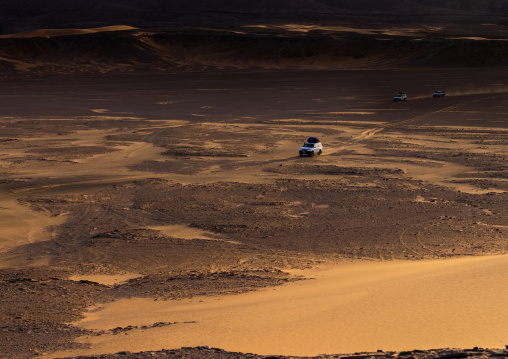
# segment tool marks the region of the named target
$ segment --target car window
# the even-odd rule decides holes
[[[310,148],[314,147],[314,144],[310,143],[307,143],[303,146],[306,147],[310,147]]]

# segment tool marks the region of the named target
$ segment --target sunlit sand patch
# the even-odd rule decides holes
[[[483,226],[485,226],[496,229],[508,229],[508,225],[496,225],[488,224],[480,222],[476,222],[476,224]]]
[[[125,180],[129,177],[133,179],[145,175],[129,170],[129,166],[148,160],[155,160],[164,158],[162,153],[165,149],[146,142],[130,142],[126,144],[122,141],[123,145],[110,146],[116,150],[105,153],[97,154],[91,154],[85,157],[74,158],[72,162],[73,166],[69,167],[69,162],[49,162],[49,166],[39,167],[37,173],[34,178],[45,177],[62,178],[62,173],[67,180],[63,181],[57,180],[55,185],[56,187],[75,184],[95,183],[103,181],[118,181],[120,177]],[[64,136],[60,140],[70,140],[73,145],[80,146],[87,146],[102,145],[106,135],[115,133],[114,130],[103,131],[101,130],[89,130]],[[44,188],[51,188],[52,185],[32,187],[31,185],[28,190]],[[33,169],[23,169],[27,173]]]
[[[284,205],[287,206],[298,206],[302,205],[302,202],[300,201],[291,201],[289,202],[285,202]]]
[[[285,124],[285,123],[289,124],[293,124],[297,123],[306,124],[310,122],[308,119],[290,118],[292,119],[275,119],[267,121],[267,122],[275,124],[277,123],[281,124]]]
[[[75,275],[70,277],[69,279],[75,281],[89,281],[94,282],[105,285],[113,285],[120,284],[126,282],[131,279],[138,278],[142,276],[141,274],[128,273],[124,274],[104,275],[101,274],[83,275]]]
[[[91,348],[57,353],[50,357],[74,356],[95,353],[113,353],[121,350],[136,351],[206,345],[232,351],[257,353],[263,355],[302,355],[313,356],[323,353],[349,353],[365,351],[374,352],[379,349],[401,351],[417,348],[466,347],[478,346],[496,348],[504,346],[508,327],[508,308],[505,304],[508,293],[508,286],[504,285],[508,262],[508,256],[487,256],[446,260],[375,262],[362,261],[346,263],[320,270],[312,270],[299,273],[315,280],[301,281],[259,292],[216,298],[204,297],[179,301],[154,301],[150,299],[124,299],[92,309],[82,321],[73,324],[81,328],[100,331],[118,327],[150,325],[162,321],[195,324],[187,326],[172,326],[147,330],[133,330],[127,335],[93,335],[79,339],[80,343],[91,343]]]
[[[418,194],[414,201],[416,202],[423,203],[435,203],[437,199],[435,198],[426,199],[426,198]],[[415,189],[417,189],[416,187]]]
[[[105,113],[110,111],[107,109],[91,109],[92,112],[99,113]]]
[[[287,217],[295,219],[300,219],[306,217],[310,215],[310,212],[299,212],[301,213],[293,214],[286,214]]]
[[[213,238],[217,235],[214,233],[191,227],[185,225],[181,225],[177,224],[175,225],[153,226],[147,227],[151,229],[160,231],[164,234],[171,237],[191,240],[192,239],[208,239]]]
[[[177,225],[151,226],[147,228],[157,230],[166,235],[175,238],[190,240],[198,239],[207,240],[221,241],[234,244],[242,244],[239,242],[220,239],[216,233],[211,232],[195,228],[185,225],[175,224]]]
[[[467,193],[476,194],[494,194],[492,193],[504,194],[508,193],[508,191],[501,189],[493,188],[489,187],[485,188],[481,188],[474,184],[470,184],[465,181],[458,181],[450,180],[448,187],[454,188],[459,191]],[[483,211],[486,212],[486,210]]]
[[[0,212],[0,252],[4,250],[31,243],[53,239],[53,233],[50,227],[62,224],[65,220],[65,216],[51,216],[49,213],[31,210],[29,206],[19,204],[16,200],[12,200],[4,198],[1,205]]]
[[[11,59],[2,57],[0,57],[0,60],[12,64],[16,70],[24,71],[28,71],[32,68],[37,66],[37,64],[33,63],[27,63],[16,60]],[[0,37],[1,39],[1,35]]]
[[[276,29],[289,31],[306,33],[317,30],[331,32],[351,32],[366,35],[373,35],[377,34],[379,35],[402,36],[411,36],[422,31],[422,29],[413,28],[389,29],[356,28],[341,26],[330,26],[314,25],[292,24],[276,25],[256,24],[251,25],[245,25],[242,27],[251,28]],[[430,30],[425,27],[426,32]]]

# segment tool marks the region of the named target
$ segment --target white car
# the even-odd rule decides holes
[[[436,91],[433,93],[433,97],[445,97],[445,91]]]
[[[310,142],[306,142],[299,150],[299,155],[301,156],[306,155],[313,156],[317,154],[317,155],[321,155],[323,150],[323,145],[319,142],[314,142],[316,143]]]
[[[397,94],[393,99],[393,101],[405,101],[407,99],[407,95],[405,93],[401,92]]]

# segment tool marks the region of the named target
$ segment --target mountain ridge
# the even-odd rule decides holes
[[[464,16],[468,18],[489,16],[504,17],[508,16],[508,0],[423,0],[419,1],[409,0],[262,0],[255,1],[249,0],[126,0],[111,2],[92,0],[38,0],[35,7],[34,0],[0,1],[0,33],[5,34],[46,28],[93,27],[122,24],[138,27],[162,26],[174,23],[221,23],[233,21],[268,20],[292,20],[309,21],[330,20],[346,17],[410,15],[428,17],[449,17]]]

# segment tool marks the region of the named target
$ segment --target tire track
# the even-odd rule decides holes
[[[408,124],[414,122],[431,117],[439,113],[446,112],[453,110],[461,106],[462,103],[454,105],[444,108],[421,115],[417,116],[404,120],[389,124],[381,125],[374,128],[363,131],[361,134],[352,139],[355,141],[361,141],[365,140],[370,139],[380,132],[384,130],[402,125]]]
[[[370,139],[380,132],[387,129],[410,123],[429,118],[437,114],[445,112],[450,112],[466,104],[465,102],[461,102],[456,104],[448,106],[444,108],[424,114],[409,118],[405,120],[399,121],[393,123],[381,125],[375,127],[364,131],[354,138],[352,139],[355,141],[360,141]],[[480,102],[494,97],[489,96],[475,99],[468,102],[469,103],[475,103]]]

